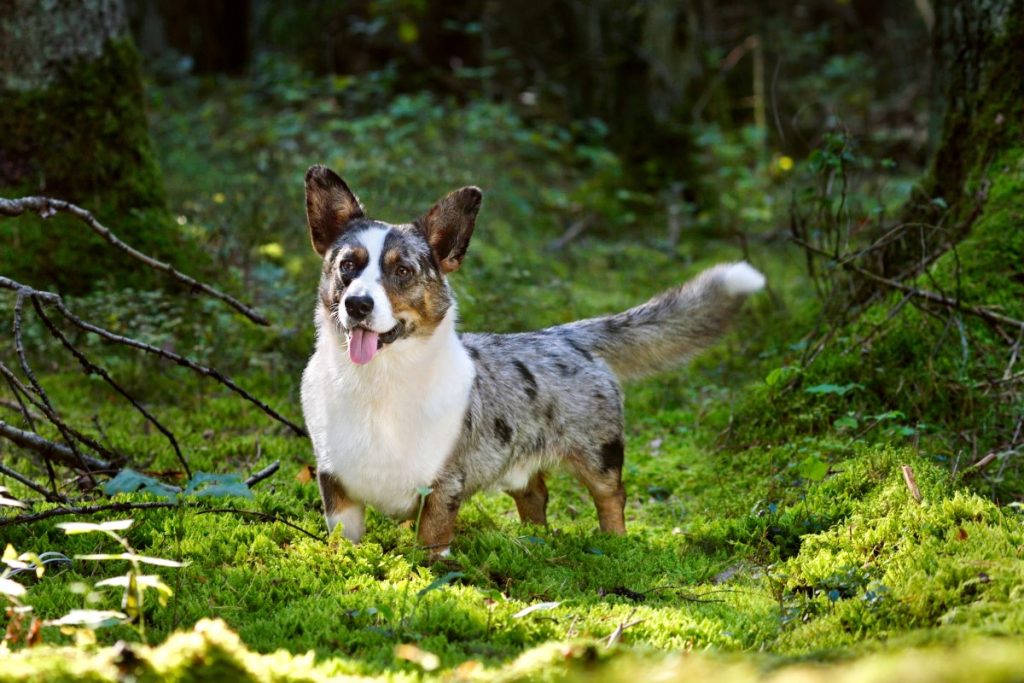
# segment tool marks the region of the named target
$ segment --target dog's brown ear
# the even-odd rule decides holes
[[[444,273],[454,272],[460,267],[468,248],[475,224],[476,217],[482,201],[482,192],[478,187],[469,186],[454,191],[436,203],[433,207],[419,222],[438,264]]]
[[[358,200],[341,178],[327,167],[320,165],[314,165],[308,169],[305,178],[306,210],[311,239],[316,252],[322,256],[345,230],[352,220],[365,216]]]

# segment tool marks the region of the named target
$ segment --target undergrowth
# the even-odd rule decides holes
[[[271,514],[319,535],[324,532],[309,446],[211,383],[158,364],[145,365],[85,343],[174,430],[194,470],[246,474],[280,459],[281,471],[256,487],[254,499],[136,512],[126,538],[139,553],[187,563],[183,568],[152,568],[173,593],[166,605],[148,604],[144,643],[125,622],[87,633],[43,626],[44,647],[24,648],[25,632],[8,638],[0,680],[60,679],[101,680],[320,680],[332,675],[559,680],[599,675],[611,680],[700,675],[732,680],[844,677],[861,680],[912,670],[922,679],[966,671],[1006,681],[1019,644],[1024,625],[1024,529],[1016,465],[1008,455],[995,500],[952,473],[957,420],[979,426],[1005,419],[1012,407],[993,400],[971,417],[962,398],[940,394],[933,378],[957,369],[968,381],[1007,361],[977,353],[963,360],[958,343],[938,345],[929,357],[920,353],[928,317],[910,306],[869,343],[835,345],[803,364],[816,339],[806,333],[821,311],[800,252],[761,234],[750,258],[767,273],[772,290],[748,304],[734,333],[691,367],[627,387],[627,537],[600,535],[589,496],[564,474],[552,477],[549,528],[521,527],[508,497],[478,495],[461,511],[451,560],[430,565],[409,528],[371,512],[365,542],[355,547],[336,535],[322,543],[285,524],[211,509],[229,507]],[[153,90],[156,138],[177,223],[225,266],[222,276],[274,318],[269,333],[196,301],[102,291],[72,302],[76,309],[224,367],[291,419],[299,417],[297,377],[312,346],[311,317],[319,265],[307,241],[302,213],[302,172],[313,161],[335,165],[375,217],[408,221],[457,184],[479,183],[487,196],[465,267],[454,279],[465,329],[510,332],[628,307],[716,262],[742,258],[740,246],[703,230],[673,244],[662,237],[663,216],[652,199],[616,193],[622,169],[588,131],[530,127],[505,108],[411,96],[389,98],[377,112],[371,84],[270,74],[254,81],[191,82]],[[42,336],[29,330],[46,384],[67,415],[138,459],[137,467],[177,485],[185,484],[165,441],[91,379],[69,373]],[[965,291],[1020,317],[1019,283],[991,247],[1018,195],[1019,172],[992,186],[989,206],[973,237],[958,250]],[[42,620],[116,601],[119,595],[87,588],[117,570],[78,560],[29,582],[23,600]],[[59,551],[70,557],[110,550],[93,535],[65,536],[55,520],[0,528],[0,539],[20,552]],[[856,341],[887,315],[893,299],[882,299],[838,333]],[[559,252],[549,244],[588,210],[600,216],[592,231]],[[940,656],[925,648],[989,637]],[[917,502],[904,482],[902,467],[909,466],[922,495]],[[779,172],[765,167],[760,190],[771,191]],[[964,318],[964,330],[982,340],[988,330]],[[948,259],[935,264],[933,277],[949,280]],[[144,494],[120,494],[118,500],[148,500]],[[827,670],[804,662],[834,662]]]

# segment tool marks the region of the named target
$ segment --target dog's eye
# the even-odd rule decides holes
[[[347,259],[340,261],[339,267],[342,272],[347,273],[351,272],[355,270],[355,265],[352,260]]]
[[[412,273],[411,269],[403,265],[399,265],[395,271],[395,275],[399,278],[405,278],[411,275]]]

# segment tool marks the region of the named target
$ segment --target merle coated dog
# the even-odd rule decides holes
[[[460,333],[457,329],[457,308],[447,277],[463,264],[483,195],[476,186],[453,191],[412,223],[390,224],[367,217],[357,198],[334,172],[318,164],[306,173],[307,215],[312,244],[324,260],[315,317],[318,341],[302,378],[302,405],[317,459],[319,484],[329,530],[340,524],[345,537],[357,543],[364,534],[364,506],[368,504],[391,517],[409,519],[418,513],[421,491],[429,486],[419,526],[420,541],[435,555],[447,555],[459,506],[480,489],[497,489],[510,493],[524,522],[546,524],[545,470],[567,467],[586,487],[595,501],[601,531],[624,534],[623,441],[623,397],[620,381],[672,368],[719,339],[747,296],[763,287],[765,277],[745,262],[714,266],[683,285],[625,312],[517,334]]]

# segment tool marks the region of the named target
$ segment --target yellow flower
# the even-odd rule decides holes
[[[788,156],[784,155],[779,157],[777,161],[777,165],[779,169],[784,172],[787,172],[792,170],[794,166],[794,160]]]
[[[213,201],[218,204],[223,204],[226,200],[226,196],[223,192],[218,192],[213,195]]]
[[[284,249],[280,243],[273,242],[271,243],[264,244],[258,247],[258,253],[269,258],[281,258],[284,254]]]

